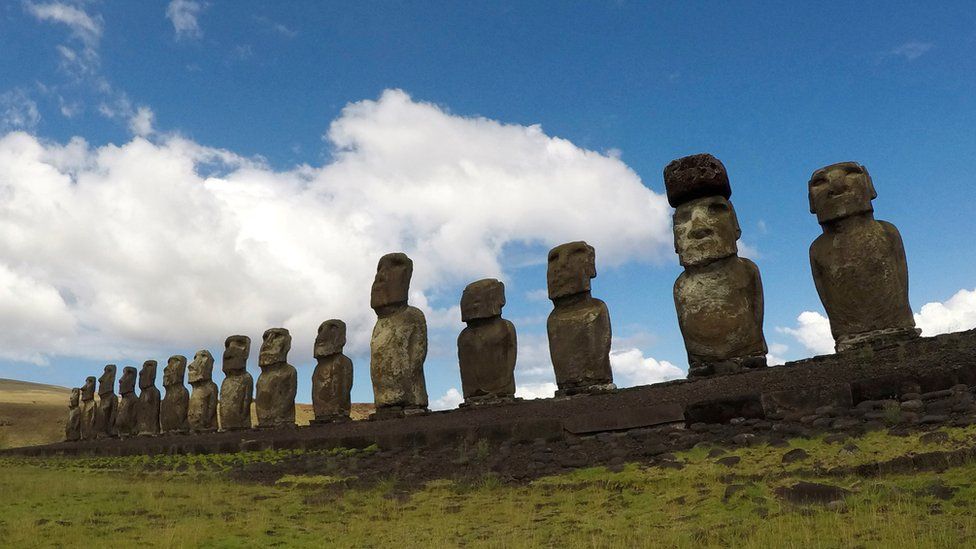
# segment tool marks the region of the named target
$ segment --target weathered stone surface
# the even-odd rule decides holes
[[[254,383],[253,378],[246,370],[246,363],[249,356],[251,341],[248,336],[240,335],[233,335],[225,339],[225,347],[222,359],[222,367],[225,377],[220,387],[219,415],[220,419],[220,428],[225,431],[251,428],[251,406],[253,398]]]
[[[291,336],[287,329],[279,328],[272,328],[263,333],[263,341],[259,356],[259,365],[262,371],[257,381],[255,402],[258,426],[263,428],[289,426],[295,426],[295,399],[297,391],[297,370],[287,362],[287,356],[291,346]]]
[[[591,296],[590,280],[596,276],[594,248],[581,241],[563,244],[552,249],[548,254],[547,281],[549,298],[553,301],[554,307],[547,320],[547,329],[550,352],[558,388],[557,395],[564,395],[614,389],[609,357],[611,341],[611,329],[609,313],[605,303]]]
[[[312,378],[312,400],[315,424],[349,420],[351,407],[351,391],[353,383],[353,365],[351,359],[342,353],[346,340],[346,324],[337,318],[323,322],[319,327],[313,351],[317,363]]]
[[[821,415],[834,415],[831,410],[823,409],[828,406],[834,409],[846,409],[852,407],[852,396],[850,384],[844,383],[768,392],[761,395],[762,406],[767,417],[773,414],[780,414],[784,419],[793,420],[812,414]]]
[[[843,162],[818,169],[812,176],[808,185],[810,209],[817,217],[824,232],[810,246],[810,261],[815,284],[830,321],[837,352],[867,345],[884,345],[918,336],[908,298],[908,271],[903,243],[897,228],[889,222],[874,220],[872,200],[878,195],[866,169],[854,162]]]
[[[119,382],[119,394],[120,396],[116,416],[115,429],[117,434],[122,437],[129,437],[134,436],[138,433],[137,426],[137,417],[139,400],[136,395],[135,390],[137,379],[137,370],[133,367],[124,367]]]
[[[140,389],[137,419],[137,430],[139,435],[153,436],[160,434],[160,417],[161,397],[159,389],[155,385],[158,365],[155,360],[149,360],[144,362],[139,374],[139,385]]]
[[[684,422],[684,407],[673,403],[652,406],[613,410],[576,415],[565,420],[563,424],[567,431],[574,434],[581,434],[623,430]]]
[[[752,261],[737,256],[737,242],[741,232],[734,209],[728,198],[730,192],[727,175],[718,160],[708,155],[697,155],[674,161],[665,172],[665,184],[676,208],[673,218],[674,244],[680,263],[685,269],[675,282],[673,293],[679,324],[689,358],[689,377],[731,373],[745,369],[766,366],[767,349],[762,329],[764,309],[762,284],[758,268]],[[719,172],[722,185],[713,185]],[[704,173],[709,177],[696,179],[698,172]],[[673,165],[686,167],[682,169],[670,169]]]
[[[96,432],[97,408],[95,398],[96,378],[89,375],[80,391],[80,396],[81,400],[80,409],[81,419],[80,432],[82,440],[91,440],[96,438]]]
[[[731,397],[701,400],[686,407],[685,412],[686,424],[691,425],[697,423],[714,424],[728,422],[735,418],[764,418],[764,411],[758,394],[749,394]]]
[[[464,289],[461,299],[461,319],[468,324],[457,337],[458,353],[463,395],[466,403],[508,399],[513,399],[516,390],[514,375],[517,351],[517,339],[514,324],[500,316],[505,302],[504,284],[496,279],[483,279],[470,284]]]
[[[187,361],[186,357],[179,355],[174,355],[169,358],[163,374],[163,384],[166,392],[160,406],[160,428],[163,433],[184,433],[188,431],[189,427],[187,415],[190,395],[184,384],[184,379]]]
[[[81,417],[80,400],[81,388],[72,388],[69,399],[68,414],[65,430],[65,441],[78,441],[81,437]]]
[[[418,309],[407,304],[407,298],[413,266],[411,260],[403,253],[391,253],[382,257],[379,262],[371,293],[371,305],[378,317],[372,333],[370,345],[370,371],[377,416],[394,415],[427,411],[428,399],[423,368],[427,353],[427,326],[424,314]]]
[[[98,392],[99,396],[95,428],[96,438],[111,437],[116,435],[115,425],[118,408],[118,401],[114,389],[117,369],[115,364],[109,364],[104,367],[103,373],[99,380]]]
[[[191,431],[198,432],[212,432],[218,428],[217,419],[218,390],[216,385],[212,380],[212,373],[214,360],[210,352],[206,350],[201,350],[196,353],[193,361],[189,366],[189,373],[188,380],[192,387],[187,413],[188,423]]]

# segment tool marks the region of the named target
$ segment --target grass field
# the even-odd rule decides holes
[[[917,452],[971,447],[976,439],[974,428],[945,429],[946,437],[895,437],[875,432],[842,444],[829,444],[820,439],[791,439],[791,448],[758,447],[721,450],[702,446],[676,456],[675,467],[628,465],[616,472],[601,468],[585,469],[515,485],[493,477],[438,480],[410,488],[393,478],[368,484],[336,475],[281,476],[275,484],[238,480],[249,463],[275,464],[303,458],[301,451],[257,452],[225,455],[106,458],[8,458],[0,460],[0,544],[17,547],[90,545],[97,540],[114,544],[177,547],[311,546],[322,547],[688,547],[711,546],[762,547],[957,547],[976,545],[976,464],[968,463],[942,470],[862,477],[837,472],[839,468],[878,462]],[[830,502],[792,503],[781,492],[802,480],[822,483],[848,491]],[[784,465],[782,454],[799,447],[810,457]],[[345,459],[357,459],[358,451],[332,451]],[[732,456],[742,460],[730,467],[717,461]]]

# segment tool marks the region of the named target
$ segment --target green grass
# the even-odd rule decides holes
[[[859,449],[852,453],[818,439],[789,441],[811,454],[807,460],[783,466],[781,457],[789,448],[754,447],[729,450],[743,460],[733,469],[716,463],[705,446],[676,455],[685,468],[671,469],[630,464],[618,473],[595,467],[514,486],[491,476],[461,481],[436,480],[407,493],[394,478],[366,486],[338,474],[287,475],[270,485],[228,480],[226,473],[250,464],[271,464],[302,456],[300,451],[259,452],[223,455],[68,459],[9,458],[0,460],[0,546],[80,546],[103,543],[173,547],[316,546],[401,547],[688,547],[711,546],[762,547],[941,547],[976,545],[976,463],[942,471],[864,478],[828,475],[830,468],[879,461],[918,452],[973,445],[974,429],[949,429],[949,442],[922,445],[917,436],[893,437],[874,432],[853,441]],[[802,479],[827,483],[851,490],[844,511],[832,511],[821,505],[794,505],[779,500],[774,491]],[[333,455],[353,456],[366,451],[334,450]],[[728,485],[739,486],[727,498]],[[940,493],[933,486],[949,487]]]

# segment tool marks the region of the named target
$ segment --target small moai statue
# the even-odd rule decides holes
[[[81,437],[81,415],[80,402],[81,388],[72,388],[69,399],[68,412],[68,416],[65,429],[65,441],[78,441]]]
[[[351,359],[342,353],[346,340],[346,325],[342,320],[332,319],[324,322],[319,326],[313,352],[317,363],[312,378],[312,399],[314,415],[313,425],[350,420],[351,402],[351,391],[353,383],[353,365]]]
[[[875,219],[872,201],[877,195],[872,179],[864,167],[854,162],[843,162],[824,167],[814,172],[808,184],[810,209],[817,217],[824,232],[812,244],[809,252],[814,283],[828,316],[837,352],[864,346],[885,346],[918,337],[921,331],[916,328],[908,296],[908,273],[906,255],[900,233],[893,224]]]
[[[99,382],[98,389],[99,399],[96,417],[96,438],[101,438],[112,437],[116,435],[115,425],[118,408],[118,400],[114,390],[117,368],[115,364],[109,364],[104,367],[103,374],[99,378]]]
[[[123,438],[135,436],[138,432],[137,419],[138,421],[138,409],[139,401],[135,391],[137,379],[137,370],[133,367],[124,367],[119,382],[119,393],[120,397],[116,416],[115,429],[117,434]]]
[[[615,389],[609,357],[611,342],[611,327],[608,309],[604,302],[591,296],[591,279],[596,277],[595,252],[593,247],[581,240],[560,245],[549,251],[548,258],[547,275],[548,297],[555,305],[546,322],[551,359],[553,364],[557,385],[556,396],[611,391]]]
[[[460,305],[462,319],[467,325],[458,336],[457,345],[463,395],[466,405],[514,400],[515,388],[514,372],[517,353],[517,340],[515,327],[510,321],[501,317],[502,309],[506,302],[503,283],[495,279],[483,279],[467,285],[462,293]]]
[[[254,381],[252,376],[246,371],[246,365],[250,352],[251,340],[248,336],[240,335],[233,335],[225,339],[225,347],[222,359],[222,367],[225,377],[220,388],[219,416],[221,429],[225,431],[235,430],[250,429],[252,425],[251,418],[251,406],[253,398]]]
[[[218,426],[217,419],[218,390],[216,385],[212,380],[212,375],[214,360],[210,352],[206,350],[200,350],[195,354],[194,359],[189,366],[189,373],[188,380],[192,388],[187,411],[187,417],[189,425],[191,431],[203,433],[216,431]]]
[[[671,161],[663,172],[669,203],[676,208],[673,217],[674,247],[684,271],[674,283],[673,296],[679,324],[688,356],[690,377],[725,374],[766,366],[767,347],[763,332],[764,305],[762,284],[758,267],[748,259],[738,257],[737,239],[742,235],[735,211],[730,201],[731,189],[725,166],[710,154],[698,154]]]
[[[259,365],[261,372],[257,381],[255,403],[258,426],[262,428],[294,427],[296,418],[295,401],[297,390],[297,370],[286,361],[291,345],[291,337],[289,331],[283,328],[273,328],[265,331],[259,355]]]
[[[165,390],[165,395],[160,404],[160,428],[163,433],[185,433],[189,432],[188,410],[190,394],[184,384],[187,361],[186,357],[179,355],[174,355],[169,358],[163,374],[163,383]]]
[[[96,438],[97,407],[95,399],[96,387],[96,378],[93,376],[88,376],[80,392],[81,403],[80,407],[81,419],[80,433],[82,440],[91,440]]]
[[[408,291],[413,269],[412,259],[402,253],[385,254],[379,261],[371,292],[371,305],[378,317],[372,333],[370,345],[370,371],[376,411],[372,417],[376,419],[426,413],[428,405],[428,396],[423,368],[428,348],[426,319],[422,311],[408,304]]]
[[[137,430],[139,435],[148,436],[154,436],[160,434],[160,418],[161,402],[160,391],[155,385],[158,365],[155,360],[149,360],[144,363],[139,373],[139,386],[140,390],[137,423]]]

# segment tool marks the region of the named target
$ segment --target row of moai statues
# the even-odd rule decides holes
[[[679,326],[688,355],[689,377],[727,374],[766,366],[767,347],[763,333],[763,288],[757,264],[738,255],[739,223],[732,203],[730,182],[724,165],[712,155],[700,154],[674,160],[663,170],[667,197],[672,208],[675,251],[684,270],[674,284],[673,293]],[[907,262],[900,235],[892,224],[874,219],[872,202],[877,193],[865,167],[846,161],[816,170],[808,183],[810,209],[824,230],[809,249],[814,281],[828,316],[837,351],[919,337],[908,300]],[[167,392],[161,402],[154,386],[156,363],[148,360],[139,374],[140,397],[134,395],[136,369],[125,367],[120,385],[121,401],[113,393],[115,366],[108,366],[99,382],[100,404],[94,405],[95,377],[73,392],[68,438],[216,430],[218,402],[222,429],[249,429],[253,380],[245,370],[251,339],[233,335],[225,342],[224,363],[225,380],[219,392],[210,377],[214,360],[207,351],[199,351],[190,367],[191,395],[181,384],[186,360],[181,356],[171,357],[163,377]],[[610,363],[611,325],[607,304],[591,295],[591,280],[596,277],[595,248],[581,241],[556,246],[548,253],[547,288],[553,307],[546,326],[558,397],[615,390]],[[369,301],[377,316],[370,344],[370,371],[377,419],[427,413],[428,401],[424,372],[428,341],[424,313],[407,302],[414,263],[404,253],[391,253],[380,258]],[[456,341],[465,406],[514,401],[517,340],[515,326],[501,316],[506,300],[503,282],[485,278],[467,285],[461,295],[461,316],[466,325]],[[317,424],[349,419],[353,365],[342,352],[346,326],[337,319],[321,324],[313,353],[318,362],[313,377],[312,399]],[[296,370],[286,362],[292,337],[281,328],[266,331],[258,363],[262,370],[255,399],[259,427],[295,424]]]

